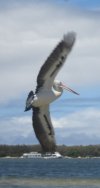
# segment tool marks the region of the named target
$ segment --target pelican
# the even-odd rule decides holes
[[[36,136],[40,143],[44,152],[54,152],[56,149],[56,142],[55,135],[50,116],[49,107],[50,103],[51,103],[57,99],[62,95],[64,89],[65,89],[73,93],[78,95],[78,93],[63,84],[61,81],[55,80],[55,78],[61,68],[64,64],[66,59],[71,51],[73,46],[75,42],[76,36],[75,32],[68,32],[58,44],[56,47],[47,59],[41,68],[37,77],[37,85],[35,93],[32,91],[30,91],[26,101],[26,104],[25,111],[32,109],[32,121],[33,126]]]

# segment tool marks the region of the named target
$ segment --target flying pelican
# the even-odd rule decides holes
[[[37,85],[35,93],[32,92],[34,91],[30,91],[26,101],[26,106],[25,111],[32,109],[33,114],[32,117],[33,126],[36,136],[40,143],[44,152],[54,152],[56,149],[56,144],[54,131],[51,120],[50,115],[49,108],[49,104],[54,101],[62,95],[63,91],[63,89],[65,89],[78,95],[78,93],[67,87],[60,81],[54,80],[59,71],[63,65],[69,53],[70,53],[75,42],[76,35],[74,32],[70,32],[66,34],[53,51],[41,68],[37,77]]]

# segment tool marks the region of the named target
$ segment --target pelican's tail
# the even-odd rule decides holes
[[[27,111],[31,109],[32,107],[32,101],[34,98],[34,92],[32,91],[30,91],[27,98],[26,103],[25,111]]]
[[[28,95],[27,100],[34,96],[34,92],[32,91],[30,91]]]

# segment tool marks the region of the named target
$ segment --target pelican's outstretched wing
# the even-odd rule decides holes
[[[75,41],[76,35],[74,32],[69,32],[68,34],[64,35],[63,39],[57,46],[53,51],[41,68],[37,78],[37,84],[36,93],[41,89],[51,89],[54,80],[61,67],[62,67],[65,61],[73,46]]]
[[[42,147],[45,152],[52,152],[50,151],[54,152],[56,148],[56,144],[55,139],[54,131],[50,117],[49,108],[49,106],[42,106],[44,107],[33,108],[33,116],[32,118],[33,122],[33,126],[36,136],[38,139]]]

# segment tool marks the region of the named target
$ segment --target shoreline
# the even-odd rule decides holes
[[[56,160],[61,159],[59,160],[64,159],[100,159],[100,155],[99,157],[93,156],[95,157],[90,157],[88,156],[84,157],[78,156],[80,157],[74,157],[64,156],[61,158],[50,158],[52,159],[48,158],[48,159],[52,160],[53,159],[58,159]],[[10,156],[6,156],[4,157],[0,157],[0,159],[46,159],[44,158],[31,158],[17,157],[18,156],[14,157]]]
[[[60,153],[64,158],[100,158],[100,143],[99,145],[95,145],[81,146],[83,145],[77,146],[73,146],[59,145],[58,144],[57,149],[56,151]],[[0,158],[19,158],[25,153],[37,152],[41,153],[42,151],[40,145],[0,145]]]

